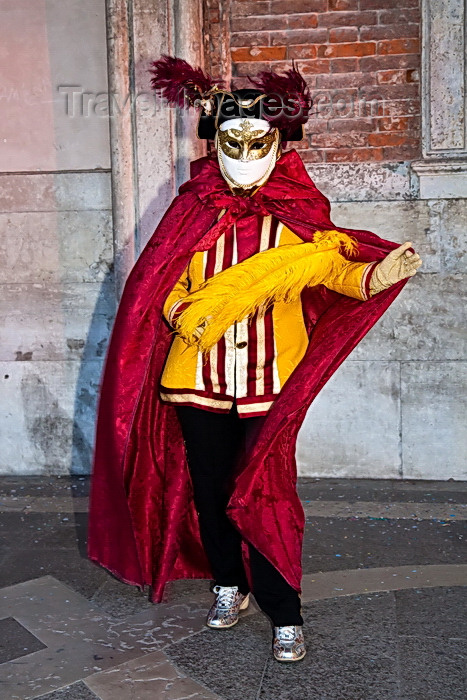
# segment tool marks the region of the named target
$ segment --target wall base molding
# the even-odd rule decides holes
[[[467,198],[467,159],[459,160],[448,159],[450,160],[429,160],[413,161],[410,166],[419,179],[420,199],[427,199]]]

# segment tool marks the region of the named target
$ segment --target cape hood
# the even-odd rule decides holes
[[[360,251],[351,259],[366,262],[380,260],[400,244],[382,239],[370,231],[341,228],[331,222],[329,200],[315,187],[295,149],[282,155],[267,183],[248,199],[232,195],[220,172],[216,159],[208,156],[191,163],[191,178],[180,189],[131,271],[123,291],[106,354],[99,395],[89,518],[88,556],[127,583],[141,587],[150,586],[152,602],[161,602],[167,581],[183,578],[213,578],[201,540],[181,431],[174,407],[159,401],[159,381],[172,338],[171,330],[161,315],[164,302],[195,251],[208,249],[222,232],[242,216],[271,213],[305,241],[312,241],[315,230],[334,229],[355,236]],[[303,291],[303,307],[310,340],[306,354],[271,407],[254,447],[237,469],[227,513],[244,538],[243,551],[247,575],[251,582],[246,540],[263,553],[300,594],[301,590],[301,556],[305,517],[296,489],[297,475],[295,457],[296,438],[308,407],[341,363],[387,309],[405,285],[408,278],[363,302],[319,286]],[[227,210],[218,222],[220,210]]]

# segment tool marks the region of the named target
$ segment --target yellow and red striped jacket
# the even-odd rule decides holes
[[[233,324],[205,358],[195,346],[188,346],[179,336],[175,336],[169,351],[160,382],[160,396],[163,401],[199,407],[212,411],[228,413],[235,401],[240,417],[265,415],[284,384],[304,355],[308,344],[301,303],[299,298],[296,302],[277,302],[265,311],[257,311],[252,318]],[[221,235],[209,250],[195,253],[174,288],[166,299],[163,310],[166,320],[171,324],[177,311],[181,310],[186,294],[196,290],[208,278],[256,253],[279,246],[304,242],[300,238],[272,216],[253,216],[256,221],[256,228],[250,219],[238,222],[233,228]],[[325,281],[325,286],[340,293],[365,301],[369,296],[370,269],[375,263],[350,262],[335,249],[328,253],[334,257],[332,278]]]

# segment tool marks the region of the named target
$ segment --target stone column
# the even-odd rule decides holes
[[[173,52],[176,56],[184,59],[193,65],[204,67],[204,59],[202,29],[203,24],[202,11],[202,1],[173,0],[173,17],[174,27]],[[192,110],[188,112],[178,109],[175,113],[175,129],[174,138],[175,176],[174,180],[175,190],[189,178],[189,162],[206,154],[206,143],[196,139],[196,129],[198,118],[198,113]]]
[[[108,81],[109,89],[109,120],[111,152],[112,208],[115,282],[117,294],[119,298],[126,277],[133,264],[135,257],[135,235],[136,229],[135,210],[132,204],[135,188],[135,174],[133,164],[134,150],[131,111],[126,104],[123,110],[124,101],[130,93],[130,76],[131,38],[130,18],[128,14],[128,6],[126,0],[107,0],[106,9]]]
[[[441,198],[467,198],[467,140],[466,47],[466,0],[422,0],[422,160],[413,162],[411,166],[420,179],[420,195],[422,199]]]
[[[189,161],[204,155],[204,143],[196,139],[194,130],[196,115],[180,113],[156,100],[150,85],[149,65],[164,53],[175,55],[197,65],[203,65],[202,39],[202,4],[197,0],[170,0],[164,3],[156,3],[151,0],[107,0],[108,69],[112,112],[110,129],[112,160],[115,273],[117,297],[121,296],[125,281],[136,259],[154,231],[161,217],[175,195],[179,185],[189,177]]]

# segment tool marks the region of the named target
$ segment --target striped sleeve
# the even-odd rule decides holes
[[[367,300],[370,296],[370,283],[371,277],[374,267],[379,263],[375,262],[354,262],[349,260],[336,251],[333,255],[334,258],[331,276],[323,282],[325,286],[344,295],[361,300]]]

